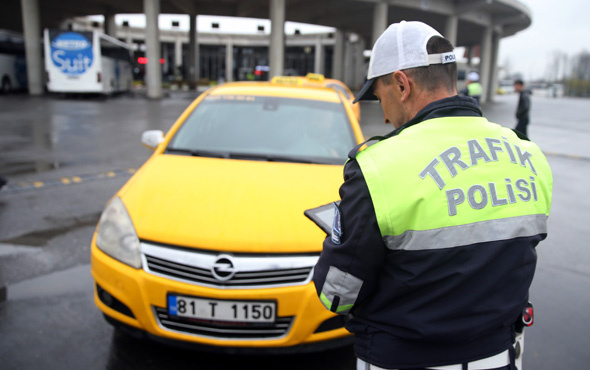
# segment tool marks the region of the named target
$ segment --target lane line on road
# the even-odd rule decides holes
[[[19,182],[13,184],[9,182],[1,191],[3,193],[9,193],[29,191],[44,189],[52,187],[67,186],[91,181],[111,179],[126,176],[130,176],[138,170],[131,168],[128,169],[120,170],[105,171],[68,177],[63,177],[59,179],[52,179],[40,181],[40,180],[35,181]]]
[[[19,182],[14,184],[8,183],[1,191],[4,193],[30,191],[59,186],[66,186],[91,181],[110,179],[123,176],[129,176],[135,173],[138,170],[130,168],[131,169],[120,170],[104,171],[96,173],[80,175],[78,176],[65,177],[58,179],[39,181]],[[558,157],[584,161],[590,161],[589,157],[545,151],[544,154],[548,157]]]
[[[583,156],[566,154],[558,153],[554,152],[544,151],[545,156],[550,157],[558,157],[571,159],[575,160],[590,161],[590,157],[585,157]]]

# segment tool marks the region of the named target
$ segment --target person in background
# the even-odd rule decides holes
[[[483,90],[483,87],[479,81],[480,75],[476,72],[470,72],[467,77],[466,87],[459,92],[460,95],[468,96],[474,98],[477,102],[479,106],[480,101]]]
[[[516,113],[516,117],[518,121],[517,125],[514,129],[528,137],[527,131],[527,127],[529,123],[529,115],[531,104],[531,97],[532,92],[524,87],[524,82],[521,80],[515,80],[514,85],[515,91],[519,93],[519,99],[517,108]]]

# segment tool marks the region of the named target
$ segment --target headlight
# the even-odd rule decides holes
[[[141,268],[140,248],[140,244],[132,222],[124,205],[120,199],[116,197],[107,205],[100,218],[96,240],[97,247],[107,254],[116,259],[135,268]]]

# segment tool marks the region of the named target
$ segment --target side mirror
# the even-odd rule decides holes
[[[143,145],[150,149],[155,150],[159,144],[163,141],[164,141],[164,136],[163,131],[159,130],[150,130],[143,132],[141,141]]]

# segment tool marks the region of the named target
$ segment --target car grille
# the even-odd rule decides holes
[[[233,255],[214,253],[207,251],[181,249],[155,245],[143,242],[141,247],[145,271],[152,274],[180,281],[204,286],[242,289],[302,285],[310,282],[312,269],[318,259],[318,255]],[[215,274],[215,265],[222,261],[217,274]],[[222,273],[226,273],[228,267],[232,272],[226,276],[218,276]]]
[[[294,269],[289,269],[272,271],[237,272],[234,277],[230,280],[222,282],[217,280],[213,275],[210,270],[188,266],[183,264],[175,263],[158,258],[146,255],[148,266],[151,271],[164,275],[203,284],[223,286],[242,286],[249,287],[278,285],[300,283],[306,281],[313,267]]]
[[[160,325],[166,329],[203,336],[230,339],[265,339],[281,337],[287,333],[293,320],[293,317],[278,317],[275,322],[270,324],[254,323],[234,323],[212,322],[208,320],[202,320],[190,319],[168,315],[166,308],[154,307],[156,317]]]

